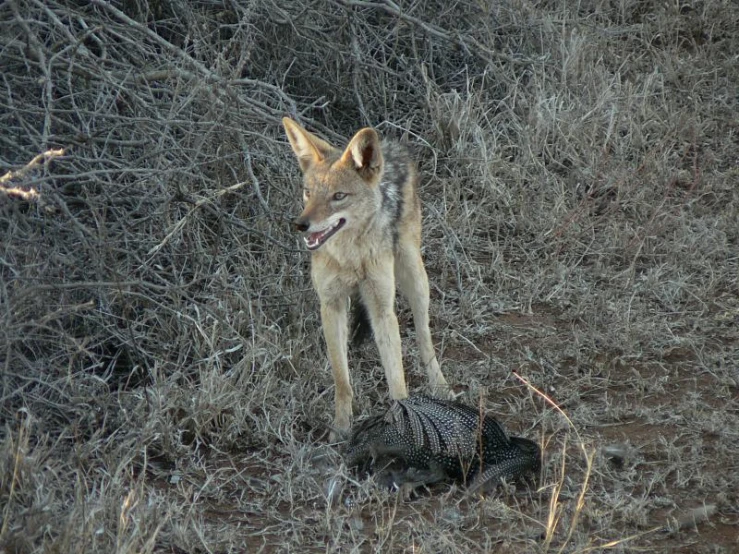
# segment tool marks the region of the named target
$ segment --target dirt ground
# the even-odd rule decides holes
[[[0,4],[0,339],[0,554],[331,552],[525,553],[650,552],[711,554],[739,552],[739,7],[734,1],[537,0],[393,2],[382,0],[234,0],[89,2],[14,0]],[[300,174],[279,122],[286,114],[338,146],[363,125],[405,142],[419,163],[424,220],[423,251],[431,285],[431,327],[442,369],[461,400],[483,407],[512,433],[538,441],[544,454],[541,474],[532,482],[510,482],[479,497],[457,484],[438,484],[406,496],[361,479],[342,464],[341,446],[327,441],[333,413],[333,387],[309,273],[309,254],[289,223],[300,210]],[[388,392],[376,347],[369,344],[350,352],[356,419],[386,409]],[[407,380],[413,393],[424,390],[408,305],[398,299]]]

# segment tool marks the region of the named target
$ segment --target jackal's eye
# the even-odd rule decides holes
[[[338,201],[340,201],[346,198],[347,194],[343,192],[335,192],[333,196],[333,200]]]
[[[303,188],[303,194],[305,198],[309,198],[311,193],[310,189],[305,188],[304,190]]]

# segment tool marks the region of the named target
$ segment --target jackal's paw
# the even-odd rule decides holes
[[[439,371],[437,375],[430,376],[429,383],[427,387],[431,395],[434,397],[442,399],[449,399],[453,400],[455,396],[454,392],[440,371]]]
[[[428,379],[428,389],[431,395],[438,398],[449,399],[453,399],[454,397],[453,392],[447,382],[441,370],[440,366],[436,357],[435,357],[425,365],[425,367]]]
[[[330,431],[329,438],[329,443],[333,444],[337,444],[345,442],[348,440],[348,432],[334,431]]]
[[[351,426],[350,422],[341,425],[334,422],[331,428],[329,436],[329,443],[340,443],[345,442],[349,439],[351,432]]]
[[[430,393],[433,397],[446,400],[454,400],[457,396],[449,385],[445,382],[444,384],[430,385],[428,387]]]

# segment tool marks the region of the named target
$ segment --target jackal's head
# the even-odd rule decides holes
[[[296,122],[284,117],[282,121],[289,141],[298,159],[303,175],[303,191],[304,209],[294,223],[296,229],[304,234],[305,243],[309,250],[316,250],[342,229],[362,227],[376,210],[377,189],[383,168],[383,159],[379,137],[373,129],[365,128],[356,133],[343,152],[307,131]]]

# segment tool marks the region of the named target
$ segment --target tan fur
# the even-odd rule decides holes
[[[288,138],[299,161],[304,180],[304,210],[295,221],[297,228],[305,234],[307,246],[312,247],[312,281],[320,299],[322,324],[335,384],[335,429],[340,432],[348,431],[351,423],[353,391],[350,382],[347,353],[349,298],[359,294],[367,309],[392,399],[402,399],[408,396],[402,362],[400,333],[394,307],[396,284],[411,305],[422,363],[426,369],[430,385],[435,392],[446,392],[448,388],[435,355],[429,328],[429,285],[420,250],[421,238],[421,211],[416,189],[417,174],[414,165],[400,145],[381,143],[376,131],[367,127],[356,133],[343,152],[310,133],[288,117],[282,121]],[[321,243],[322,233],[338,224],[340,228]],[[345,198],[335,198],[336,193],[345,194]]]

